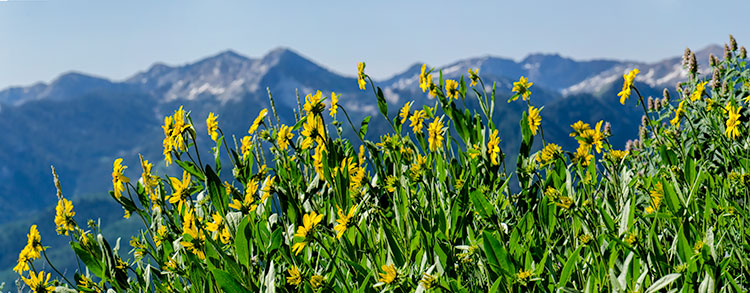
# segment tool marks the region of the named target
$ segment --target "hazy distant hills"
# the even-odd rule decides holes
[[[350,76],[339,75],[289,49],[278,48],[259,58],[249,58],[232,51],[226,51],[190,64],[172,66],[159,63],[122,81],[113,81],[80,73],[66,73],[50,83],[39,83],[26,87],[13,87],[0,91],[0,224],[32,211],[37,211],[55,204],[56,199],[49,169],[51,163],[57,167],[67,197],[85,194],[104,194],[110,189],[112,161],[124,156],[130,178],[138,178],[140,171],[137,157],[138,153],[162,167],[161,146],[163,117],[181,105],[190,110],[203,144],[207,142],[204,122],[208,112],[218,112],[220,125],[226,133],[242,136],[261,108],[270,107],[266,88],[272,92],[282,122],[290,123],[294,119],[293,109],[297,108],[297,91],[302,99],[308,93],[320,90],[328,94],[332,91],[342,94],[340,101],[356,122],[368,115],[374,116],[369,135],[376,137],[386,126],[378,117],[376,101],[370,89],[361,92],[354,77],[354,63]],[[635,67],[641,70],[636,83],[645,95],[661,96],[662,87],[673,89],[676,82],[686,77],[679,56],[654,63],[609,60],[579,61],[553,54],[532,54],[520,61],[490,56],[466,59],[441,67],[446,78],[457,78],[469,68],[478,68],[489,90],[493,82],[497,83],[498,96],[494,120],[500,129],[504,151],[513,153],[518,147],[521,103],[506,104],[513,82],[526,75],[535,85],[531,88],[533,101],[546,105],[542,112],[547,141],[554,141],[571,150],[576,142],[567,136],[570,124],[579,119],[592,123],[602,119],[612,122],[615,135],[610,141],[619,147],[636,135],[641,113],[633,101],[626,106],[620,105],[616,96],[622,81],[622,74]],[[389,103],[392,118],[406,101],[416,100],[418,104],[434,104],[418,87],[418,74],[422,64],[415,64],[393,77],[375,83],[383,88]],[[710,53],[721,55],[721,47],[711,46],[696,53],[704,70]]]

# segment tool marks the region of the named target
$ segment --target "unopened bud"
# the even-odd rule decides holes
[[[734,37],[730,34],[729,36],[730,42],[729,46],[732,51],[736,51],[737,49],[737,43]]]
[[[686,68],[689,62],[689,57],[691,53],[691,50],[688,48],[686,48],[683,55],[682,62],[683,68]]]
[[[729,87],[726,81],[723,81],[721,87],[721,91],[722,95],[726,95],[728,93]]]
[[[724,44],[724,59],[727,60],[731,59],[732,55],[732,53],[728,45],[726,44]]]
[[[654,99],[652,97],[648,97],[647,102],[648,107],[648,111],[653,111],[654,109]]]
[[[630,151],[633,149],[633,140],[628,140],[626,143],[625,147],[625,151],[629,152]]]
[[[747,58],[747,52],[744,46],[741,46],[740,49],[739,58],[743,59]]]
[[[611,123],[609,122],[605,122],[604,129],[604,135],[607,136],[611,135]]]
[[[712,52],[709,57],[709,64],[712,68],[713,67],[717,66],[718,63],[718,59]]]
[[[661,108],[661,100],[659,98],[655,98],[654,101],[654,109],[655,111],[659,111]]]
[[[666,108],[669,104],[668,96],[667,94],[661,101],[661,106],[662,108]],[[668,91],[667,93],[665,88],[665,92],[668,94]]]
[[[718,68],[716,68],[713,70],[713,74],[711,82],[711,86],[714,88],[718,88],[719,86],[720,73]]]
[[[690,73],[694,75],[697,74],[698,70],[698,64],[694,53],[692,51],[690,54],[688,69]]]
[[[645,115],[643,115],[641,119],[641,125],[646,126],[648,123],[648,117]]]
[[[644,126],[640,126],[639,129],[639,139],[641,140],[645,140],[647,136],[647,130]]]
[[[663,91],[663,96],[664,98],[662,102],[664,103],[666,101],[667,103],[670,99],[670,95],[669,91],[665,88]]]

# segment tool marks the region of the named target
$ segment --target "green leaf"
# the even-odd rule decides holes
[[[682,275],[678,273],[674,273],[665,276],[654,282],[645,292],[647,293],[656,292],[672,283],[673,282]]]
[[[389,245],[393,254],[394,261],[397,267],[401,267],[404,263],[404,259],[402,251],[397,242],[396,242],[392,232],[388,227],[383,227],[383,229],[388,240]]]
[[[376,95],[377,97],[378,107],[381,114],[388,120],[388,108],[387,103],[383,94],[382,89],[378,86]]]
[[[239,263],[249,268],[249,261],[250,245],[252,240],[251,235],[251,230],[249,224],[250,216],[248,215],[243,218],[238,227],[235,237],[235,250],[237,259]]]
[[[474,205],[475,209],[479,214],[483,218],[488,218],[494,214],[494,209],[490,202],[486,198],[478,189],[470,193],[470,198]]]
[[[101,261],[96,257],[92,255],[87,251],[81,247],[79,243],[70,241],[70,244],[74,251],[76,255],[80,258],[89,270],[92,273],[98,277],[104,279],[103,272],[103,265]]]
[[[208,186],[208,190],[211,201],[218,212],[222,217],[226,216],[228,202],[224,201],[227,197],[225,190],[222,183],[218,176],[213,170],[210,165],[205,165],[206,175],[206,186]]]
[[[560,288],[564,287],[570,278],[573,270],[576,266],[578,262],[580,256],[579,255],[580,251],[583,246],[579,246],[570,256],[563,267],[557,287]]]
[[[484,242],[483,243],[486,256],[491,267],[497,274],[509,276],[512,275],[515,270],[514,265],[509,258],[507,252],[500,242],[491,234],[487,231],[483,231]]]
[[[223,291],[228,292],[249,292],[249,290],[241,285],[241,283],[234,277],[230,274],[222,270],[218,269],[210,269],[211,272],[218,285]]]
[[[371,116],[366,116],[362,121],[360,127],[359,134],[361,138],[364,138],[367,132]]]

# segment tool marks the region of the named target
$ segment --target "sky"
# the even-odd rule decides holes
[[[183,65],[229,49],[249,57],[260,57],[276,47],[288,47],[337,73],[354,76],[357,61],[367,61],[367,73],[377,79],[390,77],[417,62],[440,66],[465,58],[490,55],[519,60],[531,53],[555,53],[581,60],[602,58],[651,62],[680,55],[686,47],[697,50],[711,44],[724,44],[731,32],[742,46],[750,37],[746,19],[750,1],[637,0],[625,1],[596,0],[504,1],[407,1],[401,0],[363,1],[213,1],[139,0],[117,1],[77,0],[0,0],[0,88],[51,81],[64,72],[75,71],[116,80],[122,80],[159,62],[171,65]]]

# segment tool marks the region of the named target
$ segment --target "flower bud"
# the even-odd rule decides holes
[[[718,62],[718,59],[712,52],[709,56],[709,64],[712,68],[713,67],[717,66]]]
[[[683,68],[686,68],[689,62],[689,57],[691,53],[691,50],[688,48],[686,48],[684,52],[683,59],[682,57],[682,62]]]
[[[665,93],[667,93],[667,95],[661,100],[661,106],[662,108],[666,108],[669,104],[668,95],[668,92],[666,92],[666,90],[665,88]]]
[[[729,46],[732,51],[736,51],[737,49],[737,43],[734,37],[730,34],[729,36],[730,42]]]
[[[648,109],[649,112],[654,110],[654,101],[652,97],[648,97],[647,101]]]
[[[714,88],[718,88],[719,87],[719,83],[720,75],[718,68],[717,68],[713,70],[713,74],[711,82],[711,86]]]
[[[663,90],[663,94],[664,100],[663,98],[662,103],[667,102],[670,100],[670,96],[669,92],[666,88]]]
[[[694,53],[692,52],[691,51],[690,55],[688,67],[688,71],[692,74],[694,75],[697,74],[698,70],[698,64]]]
[[[629,152],[630,151],[632,150],[633,146],[633,140],[628,140],[626,143],[625,147],[625,151]]]
[[[642,126],[639,126],[639,139],[641,140],[645,140],[647,136],[647,131],[646,127]]]
[[[729,87],[726,81],[723,81],[721,87],[721,91],[722,95],[726,95],[728,92],[729,91]]]
[[[641,125],[644,126],[646,126],[648,122],[648,117],[646,115],[642,115],[641,121]]]
[[[742,46],[741,45],[740,50],[739,58],[743,59],[747,58],[747,52],[744,46]]]
[[[724,59],[727,60],[731,59],[732,55],[731,51],[728,45],[726,44],[724,44]]]
[[[654,109],[655,111],[659,111],[661,108],[661,100],[659,98],[655,98],[654,101]]]
[[[611,135],[611,123],[609,122],[605,122],[604,129],[605,130],[603,132],[605,136],[607,136]]]

